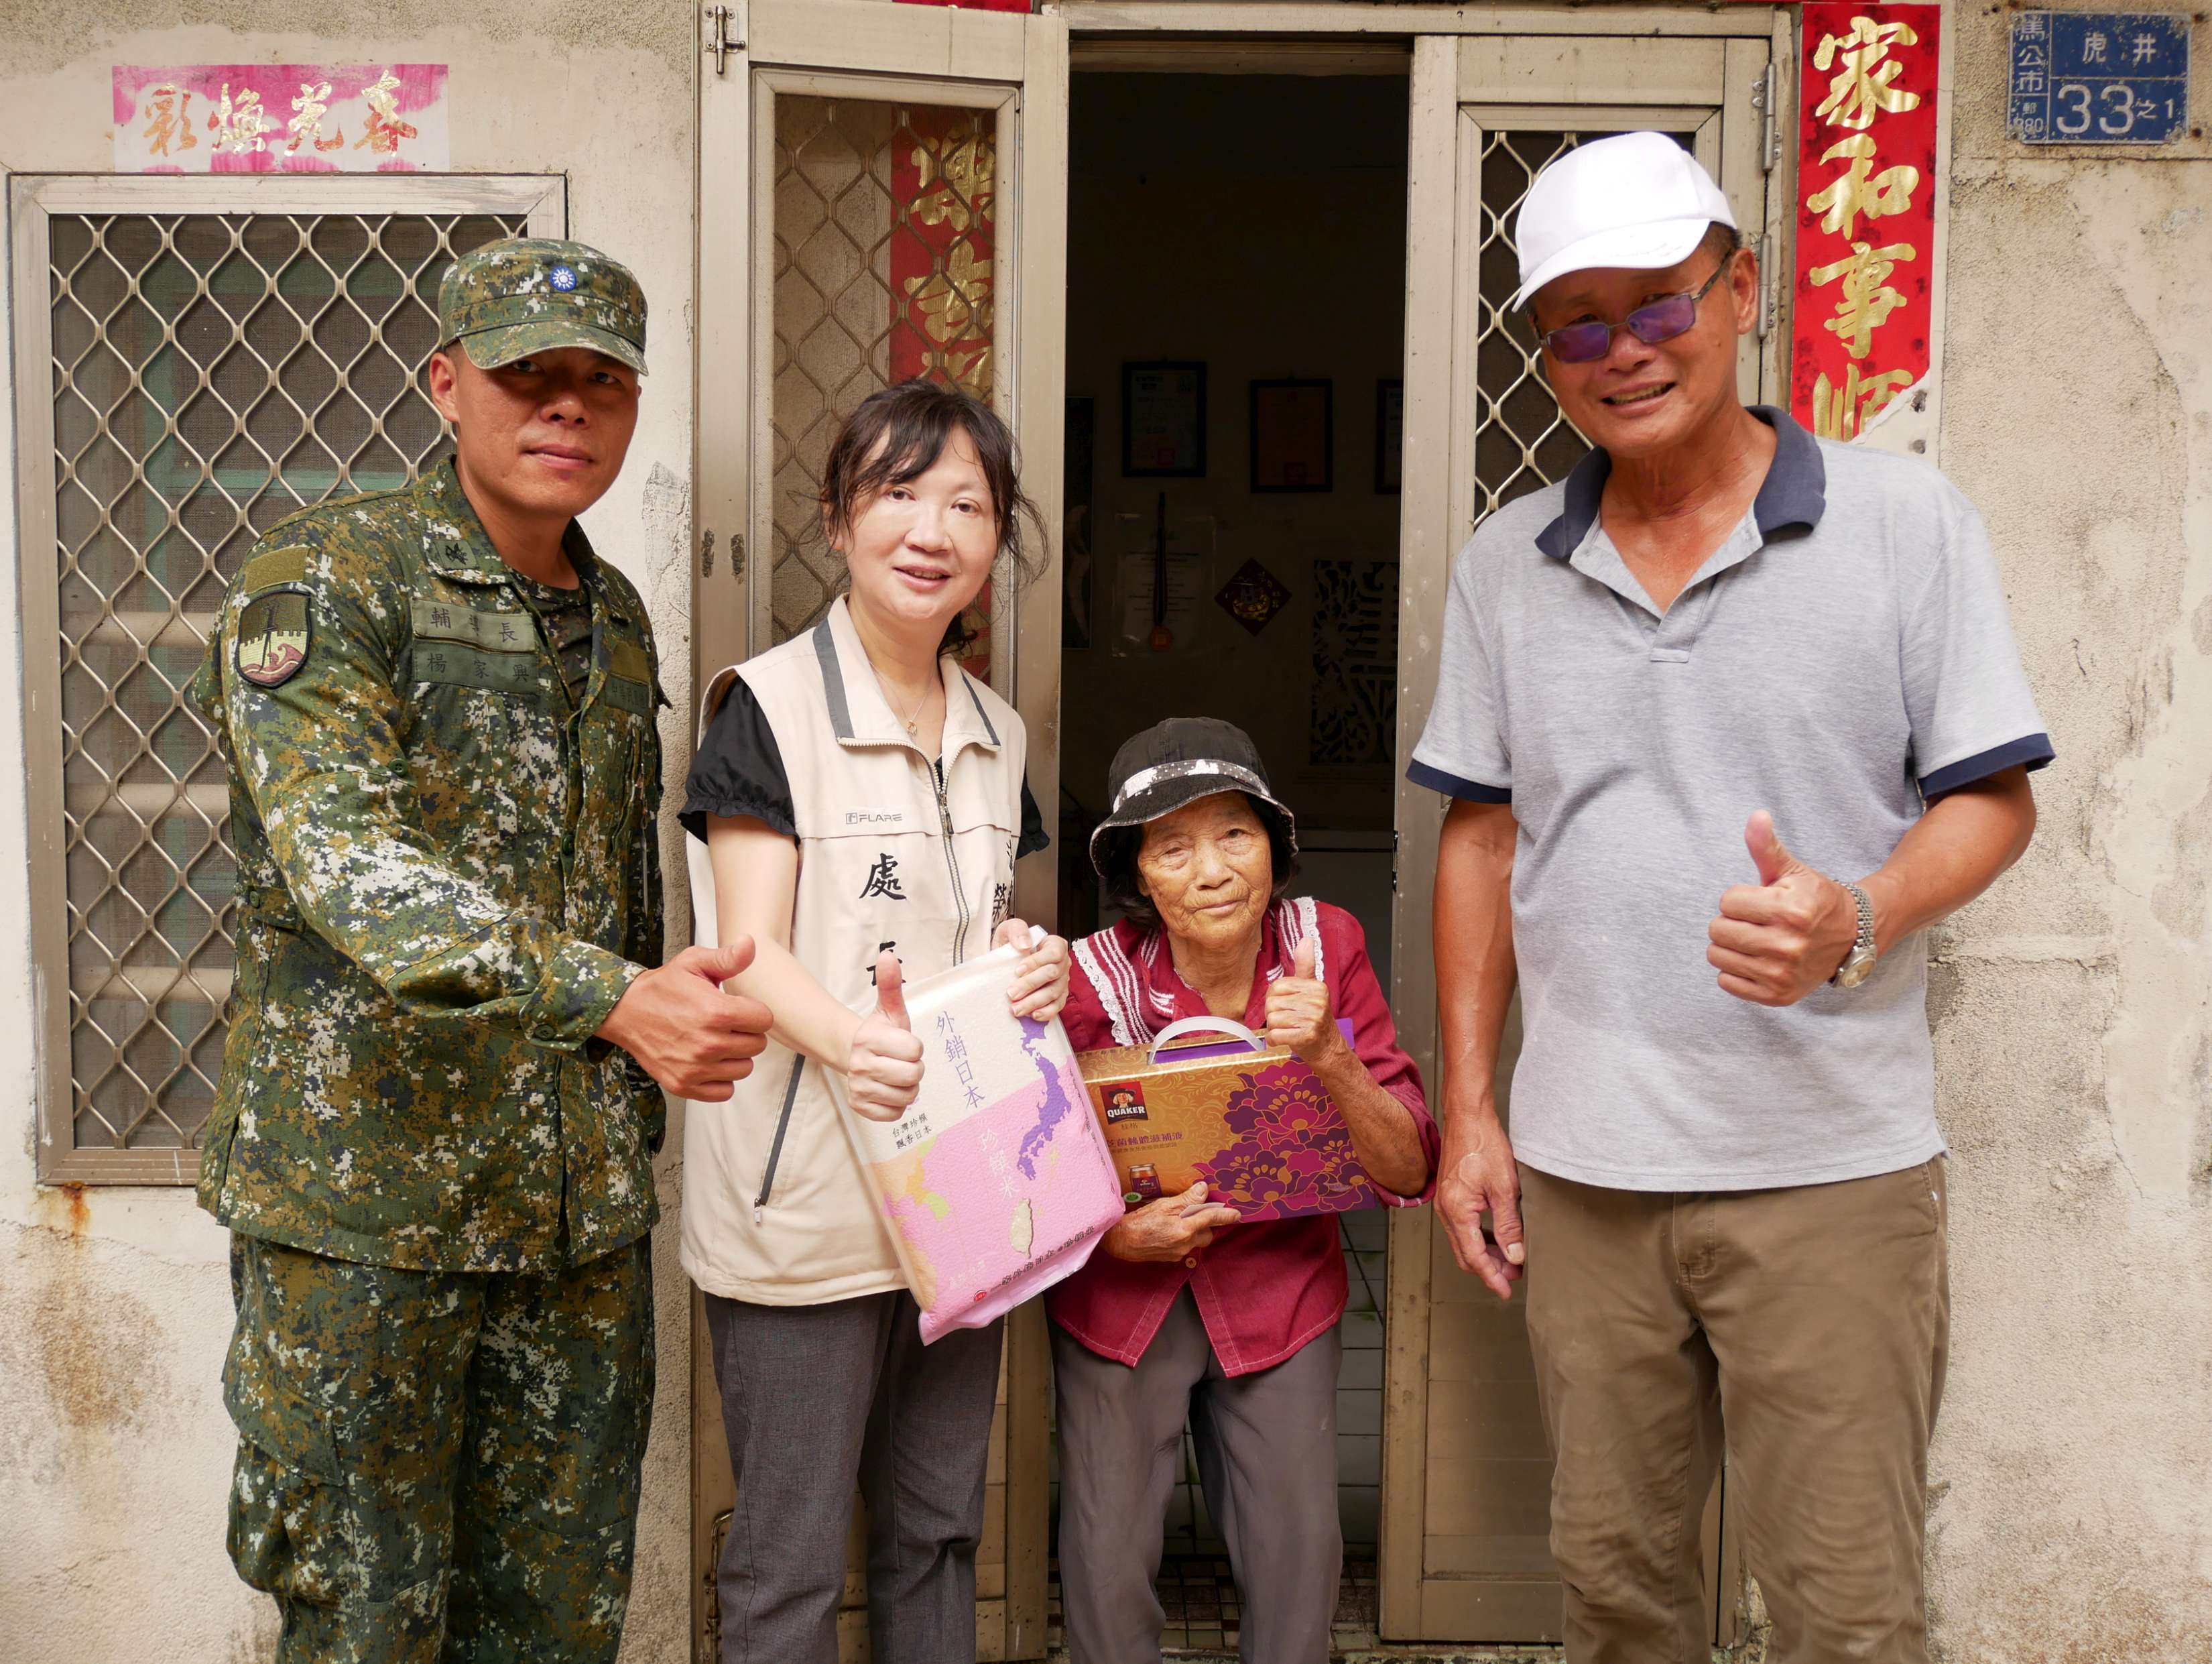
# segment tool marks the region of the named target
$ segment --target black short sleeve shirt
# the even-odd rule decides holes
[[[786,767],[774,731],[753,691],[742,678],[737,678],[709,725],[692,762],[680,822],[691,835],[704,841],[709,818],[749,816],[787,836],[797,837],[795,812]],[[1025,782],[1022,786],[1018,858],[1046,849],[1051,844],[1040,811]]]

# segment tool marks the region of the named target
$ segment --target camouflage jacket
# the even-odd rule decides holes
[[[285,520],[261,539],[228,591],[192,698],[218,734],[229,768],[232,833],[239,862],[238,962],[221,1084],[203,1143],[200,1202],[234,1230],[343,1259],[427,1271],[536,1271],[590,1259],[638,1238],[658,1214],[648,1165],[666,1113],[660,1090],[635,1063],[592,1034],[633,978],[662,954],[657,661],[641,599],[571,526],[567,547],[593,605],[592,668],[576,710],[524,595],[480,525],[448,460],[405,491],[327,503]]]

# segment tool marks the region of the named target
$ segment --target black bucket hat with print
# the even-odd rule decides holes
[[[1089,848],[1095,869],[1110,879],[1109,868],[1126,859],[1121,846],[1131,841],[1128,832],[1199,799],[1224,791],[1241,791],[1252,802],[1273,835],[1279,864],[1297,855],[1296,817],[1273,791],[1257,748],[1243,730],[1223,720],[1201,717],[1170,717],[1131,737],[1117,750],[1109,770],[1110,811],[1091,834]]]

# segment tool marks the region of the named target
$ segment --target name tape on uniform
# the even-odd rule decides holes
[[[413,633],[417,639],[450,642],[502,653],[534,652],[539,642],[534,619],[528,613],[480,609],[416,595],[410,601]]]

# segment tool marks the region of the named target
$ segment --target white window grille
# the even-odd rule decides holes
[[[1583,142],[1611,136],[1606,129],[1590,131],[1496,129],[1485,132],[1481,154],[1481,227],[1479,259],[1478,418],[1475,447],[1475,523],[1522,495],[1562,480],[1589,450],[1588,442],[1566,421],[1542,374],[1540,350],[1526,318],[1511,311],[1506,302],[1518,284],[1518,257],[1511,230],[1527,191],[1544,166]],[[1670,134],[1686,150],[1694,148],[1695,133],[1680,131]]]
[[[562,181],[538,177],[263,175],[241,177],[23,176],[11,181],[19,565],[40,1060],[39,1173],[44,1182],[191,1183],[219,1070],[234,960],[227,784],[214,739],[185,701],[223,589],[256,538],[287,515],[329,496],[400,487],[439,453],[445,434],[419,373],[435,341],[436,285],[456,254],[504,235],[562,234]]]

